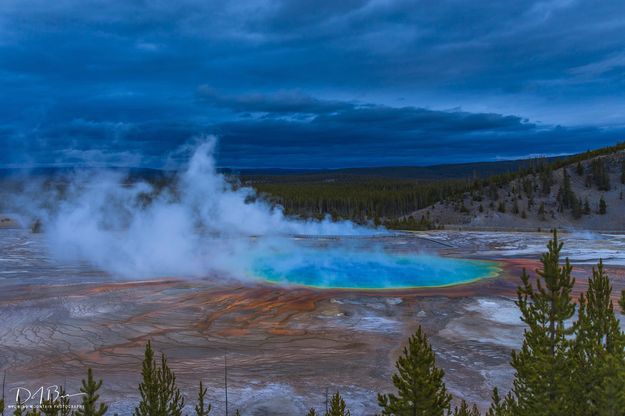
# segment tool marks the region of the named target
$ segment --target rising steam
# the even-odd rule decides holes
[[[159,189],[147,181],[124,183],[125,175],[116,171],[80,172],[73,175],[63,191],[43,190],[41,185],[32,185],[21,193],[21,199],[14,200],[13,209],[21,214],[24,219],[40,218],[44,225],[44,237],[51,252],[59,259],[87,261],[115,275],[139,278],[162,276],[205,276],[212,273],[223,273],[234,277],[245,276],[255,255],[277,247],[283,252],[290,244],[286,236],[297,234],[314,235],[359,235],[381,232],[345,221],[340,222],[291,219],[285,216],[282,210],[258,198],[252,188],[234,186],[222,175],[217,172],[213,155],[216,141],[210,139],[198,145],[186,166],[171,188]]]

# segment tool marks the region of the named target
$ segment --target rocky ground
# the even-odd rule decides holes
[[[538,175],[530,175],[517,179],[496,187],[496,194],[491,190],[486,188],[481,192],[467,193],[458,201],[441,201],[430,207],[419,210],[412,214],[417,220],[424,216],[434,224],[448,228],[510,230],[514,229],[534,231],[538,229],[549,229],[555,227],[572,230],[591,230],[620,231],[625,230],[625,185],[622,181],[622,165],[625,158],[625,152],[621,151],[607,156],[600,157],[607,170],[610,185],[608,190],[600,190],[592,178],[591,159],[581,163],[583,173],[578,175],[576,163],[553,171],[553,183],[548,193],[543,195],[541,181]],[[584,202],[588,199],[590,212],[576,219],[570,209],[559,210],[558,194],[563,184],[564,168],[569,176],[573,193]],[[523,182],[526,178],[535,185],[530,196],[523,191]],[[608,206],[605,214],[599,214],[599,202],[602,197]],[[544,204],[544,215],[539,212],[540,204]],[[504,203],[504,213],[500,209],[500,203]],[[518,208],[518,212],[513,211],[515,204]]]

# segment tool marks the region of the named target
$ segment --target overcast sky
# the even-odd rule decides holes
[[[219,165],[235,167],[286,167],[309,168],[355,166],[412,165],[505,159],[576,152],[625,140],[625,2],[621,0],[561,0],[545,1],[457,0],[367,1],[345,0],[278,1],[162,0],[1,0],[0,5],[0,167],[86,164],[159,167],[172,158],[170,153],[206,134],[219,136]]]

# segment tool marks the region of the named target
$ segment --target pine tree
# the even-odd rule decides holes
[[[583,210],[585,215],[590,215],[591,213],[590,205],[587,197],[586,196],[584,203],[584,210]]]
[[[515,199],[513,203],[512,212],[515,214],[519,214],[520,210],[517,199]]]
[[[571,208],[577,198],[572,190],[570,178],[566,169],[563,169],[563,183],[558,193],[557,198],[562,208]]]
[[[83,379],[81,388],[79,392],[83,393],[82,398],[82,407],[75,412],[77,416],[103,416],[108,411],[108,406],[102,403],[97,404],[99,397],[98,391],[102,385],[102,379],[96,382],[93,376],[93,372],[91,368],[88,368],[87,373],[87,380]]]
[[[580,163],[582,162],[578,162],[576,166],[576,172],[578,176],[583,176],[584,172],[584,169],[582,164]]]
[[[487,410],[486,416],[511,416],[511,406],[510,404],[511,398],[509,394],[503,401],[500,396],[498,389],[495,387],[491,396],[491,404],[488,411]]]
[[[208,416],[212,408],[211,404],[206,405],[205,401],[205,397],[207,392],[207,390],[203,385],[202,381],[200,381],[198,395],[198,402],[195,407],[195,412],[196,416]]]
[[[573,200],[571,209],[572,213],[574,219],[580,219],[583,213],[583,204],[581,198]]]
[[[402,356],[397,360],[396,365],[397,372],[393,376],[392,381],[397,390],[397,394],[378,395],[378,401],[384,415],[443,416],[449,409],[451,397],[447,390],[443,380],[444,372],[435,366],[435,355],[420,326],[414,335],[410,337],[408,345],[404,348]]]
[[[625,184],[625,158],[621,163],[621,171],[620,180],[622,184]]]
[[[69,397],[64,387],[61,387],[59,396],[58,400],[59,404],[59,416],[72,416],[72,415],[76,416],[76,412],[72,413],[71,405]]]
[[[153,351],[150,340],[148,341],[144,355],[144,360],[142,364],[142,381],[139,388],[141,399],[139,406],[135,409],[134,416],[144,416],[159,415],[158,398],[159,389],[157,383],[157,369]]]
[[[615,315],[611,298],[612,288],[608,277],[604,272],[602,260],[597,267],[593,268],[592,276],[589,280],[587,294],[580,294],[578,320],[573,350],[574,364],[574,372],[571,384],[574,415],[622,415],[625,408],[625,336],[620,329],[618,320]]]
[[[139,387],[141,399],[139,405],[135,410],[133,416],[181,416],[184,405],[184,399],[180,391],[176,385],[176,380],[175,375],[168,366],[166,358],[164,354],[161,355],[161,364],[158,368],[154,356],[154,352],[151,346],[151,342],[148,341],[145,352],[142,371],[142,381]]]
[[[569,325],[565,322],[572,317],[575,311],[575,305],[572,300],[571,293],[575,281],[571,274],[571,266],[567,258],[564,265],[560,267],[560,253],[562,246],[554,229],[553,239],[548,243],[548,252],[542,256],[541,261],[543,268],[536,271],[536,278],[533,283],[524,269],[521,278],[523,283],[517,290],[518,299],[516,303],[520,310],[523,322],[527,325],[521,350],[512,352],[511,364],[516,371],[512,390],[512,414],[516,416],[567,416],[571,414],[566,394],[570,377],[568,350],[569,346],[568,338],[575,332],[575,325]]]
[[[463,401],[462,399],[460,407],[456,407],[452,415],[455,416],[480,416],[480,414],[479,410],[475,404],[471,408],[464,399]]]
[[[607,212],[607,205],[602,195],[599,202],[599,214],[601,215],[605,215]]]
[[[318,415],[315,410],[314,408],[310,408],[306,415],[307,416],[318,416]]]
[[[538,210],[538,214],[541,220],[546,220],[545,215],[545,207],[544,202],[541,202],[541,203]]]
[[[18,394],[14,412],[13,415],[14,416],[25,416],[24,409],[25,411],[25,407],[19,395],[20,394]]]
[[[342,398],[337,391],[331,398],[328,411],[325,416],[350,416],[350,411],[346,407],[345,401]]]
[[[58,401],[51,398],[50,399],[44,400],[41,403],[39,410],[42,414],[44,416],[58,416],[60,410]],[[32,413],[32,411],[28,413]]]
[[[592,172],[593,179],[598,189],[602,191],[606,191],[610,190],[610,181],[608,173],[606,166],[601,158],[597,158],[592,160],[591,164]]]

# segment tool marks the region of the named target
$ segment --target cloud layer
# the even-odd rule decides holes
[[[246,0],[238,2],[185,0],[180,2],[144,1],[76,1],[7,0],[0,7],[0,166],[80,163],[161,166],[165,154],[198,134],[220,134],[219,163],[232,166],[330,167],[355,165],[418,164],[515,157],[531,153],[559,153],[583,150],[621,140],[625,123],[625,3],[616,0],[592,1],[561,0],[502,2],[492,0],[423,2],[403,1],[286,1]]]

